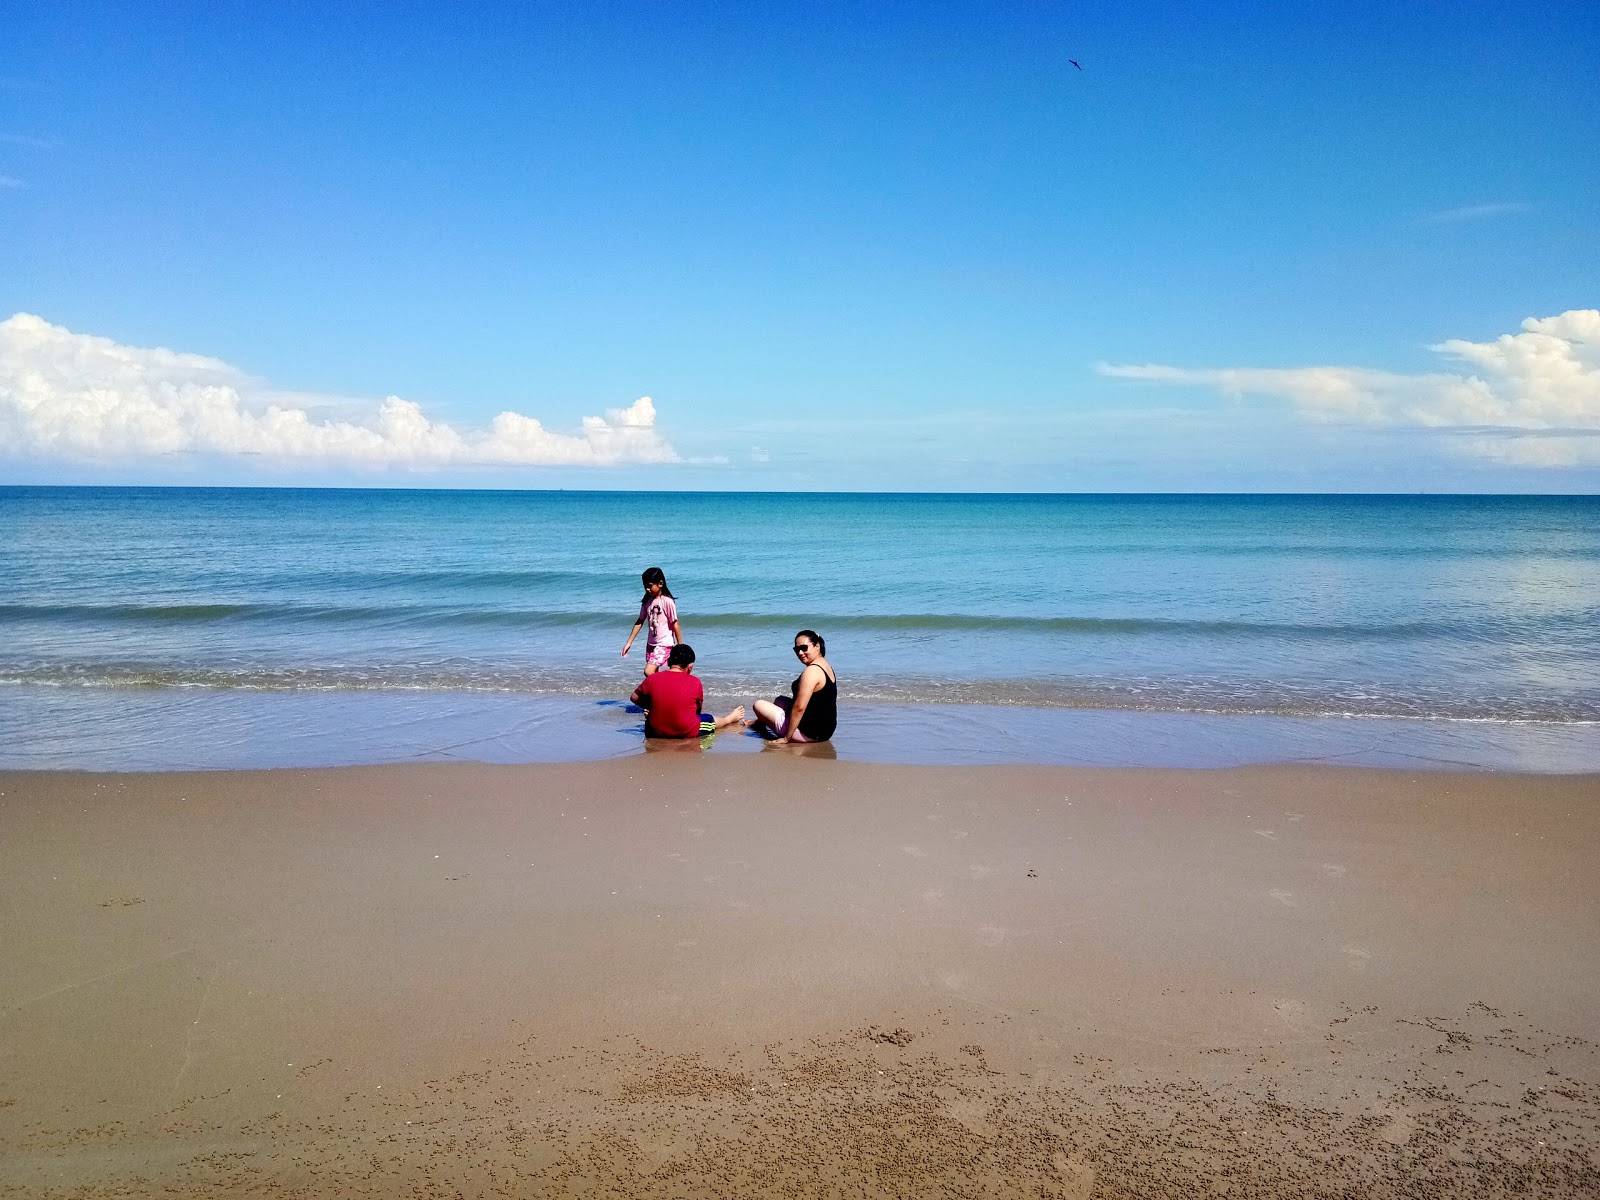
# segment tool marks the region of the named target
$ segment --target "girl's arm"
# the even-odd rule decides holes
[[[826,678],[821,669],[813,664],[803,670],[799,686],[785,727],[786,731],[782,737],[773,740],[771,744],[790,745],[790,735],[797,730],[811,697],[819,687],[818,677]]]
[[[633,643],[643,626],[643,621],[635,623],[621,652],[621,656],[626,656]]]
[[[665,597],[659,601],[662,607],[662,615],[666,617],[668,626],[672,633],[675,644],[682,644],[683,640],[678,617],[678,612],[675,600],[670,597]]]

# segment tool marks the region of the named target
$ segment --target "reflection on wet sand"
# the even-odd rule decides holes
[[[112,689],[0,688],[0,769],[112,770],[202,770],[332,766],[425,761],[508,763],[593,761],[638,755],[643,737],[642,712],[620,700],[516,693],[376,692],[123,691]],[[850,761],[931,765],[1040,764],[1087,766],[1221,767],[1270,762],[1334,762],[1351,765],[1573,773],[1600,771],[1600,724],[1259,716],[935,704],[914,706],[851,701],[830,748],[814,753]],[[762,753],[763,739],[729,730],[703,746],[716,756]],[[719,708],[738,698],[713,692],[709,702]]]

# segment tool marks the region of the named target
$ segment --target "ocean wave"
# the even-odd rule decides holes
[[[807,626],[826,631],[856,630],[895,634],[979,633],[1059,635],[1295,638],[1349,640],[1438,638],[1467,641],[1496,641],[1518,633],[1536,636],[1592,631],[1596,615],[1589,612],[1469,622],[1424,621],[1382,622],[1296,622],[1130,616],[1045,616],[956,613],[821,614],[819,613],[696,612],[691,619],[695,627],[788,631]],[[0,620],[108,624],[181,625],[223,622],[333,624],[611,628],[630,619],[632,611],[580,610],[432,605],[343,605],[279,603],[192,603],[184,604],[0,604]]]
[[[220,620],[248,614],[262,606],[246,604],[207,603],[144,605],[122,604],[68,604],[46,605],[12,604],[0,605],[0,621],[42,620],[174,623]]]
[[[442,625],[555,625],[616,624],[627,617],[614,613],[500,609],[420,605],[345,605],[273,603],[197,603],[187,604],[132,605],[124,604],[0,605],[0,620],[99,623],[119,622],[179,625],[211,622],[372,623],[432,623]]]
[[[1565,724],[1600,724],[1600,696],[1461,696],[1220,680],[1071,680],[1058,682],[1008,679],[861,678],[841,680],[841,700],[883,703],[1077,709],[1298,717],[1387,718]],[[274,668],[255,666],[221,667],[125,663],[0,666],[0,686],[128,689],[133,690],[182,689],[281,692],[490,692],[598,697],[623,695],[638,679],[632,670],[500,669],[480,665]],[[771,677],[721,671],[706,683],[713,697],[765,696],[774,688]]]

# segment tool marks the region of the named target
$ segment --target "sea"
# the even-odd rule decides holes
[[[1554,772],[1600,771],[1600,497],[731,493],[202,488],[0,487],[0,769],[220,769],[462,759],[499,762],[578,760],[647,753],[640,714],[625,699],[643,671],[643,644],[620,656],[640,603],[644,568],[663,568],[715,711],[787,691],[796,669],[790,641],[802,627],[821,633],[840,682],[840,729],[831,746],[811,753],[878,762],[1215,766],[1292,761]],[[763,753],[754,734],[729,731],[676,752]]]

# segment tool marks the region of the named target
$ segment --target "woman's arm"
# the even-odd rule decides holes
[[[826,677],[822,669],[814,664],[804,668],[802,673],[783,736],[774,740],[771,744],[790,744],[791,735],[798,730],[800,722],[811,698]]]
[[[643,621],[635,623],[622,650],[621,655],[626,656],[633,643],[643,626]]]

